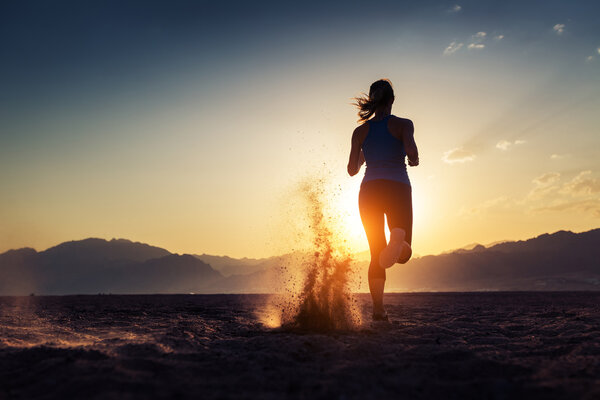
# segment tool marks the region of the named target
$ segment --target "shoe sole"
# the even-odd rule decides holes
[[[400,228],[393,228],[390,234],[390,240],[388,244],[381,252],[379,258],[379,263],[381,267],[385,269],[389,268],[395,264],[398,260],[401,254],[404,242],[405,235],[405,231]]]

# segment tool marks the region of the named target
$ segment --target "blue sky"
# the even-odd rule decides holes
[[[600,3],[589,1],[356,2],[252,3],[110,1],[94,3],[40,2],[4,2],[0,7],[0,177],[0,215],[6,222],[0,229],[1,250],[24,246],[44,248],[64,240],[88,237],[126,237],[165,246],[173,251],[258,256],[285,251],[288,245],[272,237],[285,213],[280,201],[303,174],[325,174],[348,195],[336,208],[347,218],[357,248],[366,247],[354,203],[359,180],[344,176],[349,136],[357,120],[349,98],[365,91],[373,80],[389,76],[397,92],[394,113],[414,119],[423,162],[418,169],[410,170],[415,194],[417,251],[423,255],[471,242],[521,238],[556,229],[582,230],[598,226],[598,107],[600,103],[600,26],[597,22]],[[581,180],[589,188],[574,194],[567,190]],[[527,227],[514,228],[517,221],[527,221]]]

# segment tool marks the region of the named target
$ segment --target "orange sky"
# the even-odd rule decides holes
[[[358,119],[350,99],[366,90],[373,79],[390,78],[396,89],[394,114],[413,119],[422,165],[408,169],[414,192],[414,251],[421,255],[436,253],[468,244],[520,239],[562,229],[581,231],[600,226],[600,164],[598,160],[600,92],[600,44],[597,25],[583,17],[556,29],[558,15],[538,15],[532,11],[528,19],[483,15],[484,10],[451,12],[441,7],[419,10],[404,25],[368,30],[349,24],[336,30],[315,19],[313,31],[267,26],[265,43],[251,33],[221,40],[218,53],[186,51],[196,42],[178,41],[183,53],[148,51],[135,71],[120,70],[107,77],[90,67],[64,77],[65,87],[52,87],[51,65],[44,66],[49,84],[39,84],[29,93],[14,87],[14,109],[6,110],[0,130],[0,251],[27,246],[42,250],[66,240],[119,237],[153,244],[175,252],[222,254],[238,257],[260,257],[284,253],[297,246],[292,227],[298,218],[290,205],[296,184],[307,176],[326,179],[332,212],[339,216],[341,230],[357,252],[368,248],[355,205],[361,176],[347,177],[346,166],[351,134]]]

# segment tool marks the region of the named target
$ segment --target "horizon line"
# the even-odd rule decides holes
[[[17,251],[27,249],[31,249],[38,253],[43,252],[66,243],[79,242],[92,239],[103,240],[107,242],[114,241],[127,241],[134,244],[140,244],[161,249],[166,251],[174,255],[211,256],[216,257],[226,257],[234,259],[250,259],[259,260],[285,256],[296,253],[301,253],[304,251],[295,250],[285,253],[263,257],[235,257],[227,255],[221,255],[204,253],[183,253],[173,252],[163,247],[139,241],[123,238],[119,238],[113,237],[110,239],[99,237],[87,237],[82,239],[76,239],[64,241],[39,251],[33,247],[26,246],[18,248],[13,248],[3,251],[0,255],[4,254],[11,251]],[[523,239],[512,239],[495,241],[487,244],[483,244],[476,242],[470,243],[461,247],[445,250],[436,254],[416,255],[412,258],[421,258],[429,256],[437,256],[446,254],[465,249],[469,246],[476,245],[480,245],[487,249],[488,248],[498,244],[523,241],[534,239],[544,235],[553,235],[560,232],[566,232],[576,234],[589,232],[600,229],[600,227],[577,232],[572,230],[560,229],[554,232],[544,232],[534,236]],[[352,252],[349,254],[356,255],[370,252],[366,249],[358,252]],[[311,252],[309,247],[306,251]]]

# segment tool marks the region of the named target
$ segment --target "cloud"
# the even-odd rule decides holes
[[[577,211],[586,213],[590,213],[596,217],[600,217],[600,199],[588,199],[590,200],[569,201],[556,204],[548,206],[539,207],[532,210],[535,212],[550,212],[573,211]]]
[[[560,173],[556,172],[548,172],[548,173],[541,174],[543,175],[537,177],[532,180],[533,183],[538,186],[546,186],[552,184],[556,182],[560,179]]]
[[[590,55],[590,57],[589,55],[586,59],[586,61],[592,61],[594,57]]]
[[[532,182],[534,184],[534,188],[532,188],[523,201],[535,201],[544,198],[549,194],[558,190],[560,186],[554,185],[560,178],[560,173],[556,172],[549,172],[541,175],[533,179]]]
[[[457,163],[462,163],[469,162],[474,160],[476,156],[472,153],[462,148],[455,148],[445,152],[442,158],[443,161],[450,164]]]
[[[462,9],[462,7],[460,5],[456,4],[448,10],[448,12],[453,13],[457,13],[461,11]]]
[[[484,42],[487,38],[487,33],[483,31],[480,31],[470,37],[466,48],[470,50],[481,50],[487,47]],[[443,54],[448,56],[453,54],[459,50],[466,45],[462,42],[459,42],[455,40],[450,43],[446,48],[443,53]],[[494,41],[501,41],[505,36],[501,34],[493,37]]]
[[[444,51],[443,54],[446,55],[451,55],[455,53],[455,52],[459,50],[463,47],[463,43],[459,43],[455,41],[454,41],[450,43]]]
[[[510,146],[515,145],[520,145],[526,143],[526,141],[517,139],[513,142],[505,140],[503,140],[499,141],[496,145],[496,148],[506,151]]]
[[[496,148],[500,149],[504,151],[508,149],[512,144],[511,142],[505,140],[501,140],[496,144]]]
[[[583,195],[583,196],[595,194],[600,192],[600,179],[595,178],[591,177],[592,171],[586,170],[582,171],[570,181],[564,184],[560,192],[564,194],[569,194],[573,196]]]
[[[576,211],[593,215],[595,217],[600,217],[600,179],[591,176],[593,171],[582,171],[571,180],[561,185],[558,182],[561,175],[557,172],[550,172],[543,174],[532,181],[535,186],[525,198],[523,202],[541,200],[541,205],[531,209],[534,212],[561,212]],[[573,197],[579,197],[574,200]]]
[[[481,49],[485,48],[485,45],[483,44],[477,43],[479,44],[471,43],[468,45],[468,49]]]
[[[565,24],[555,24],[553,28],[554,31],[559,35],[560,35],[564,32],[565,28]]]
[[[598,54],[600,54],[600,47],[598,47],[597,50]]]
[[[482,43],[485,39],[487,35],[486,32],[480,31],[471,37],[471,43],[468,45],[468,49],[481,49],[485,48],[485,44]]]
[[[549,157],[553,160],[557,160],[566,158],[570,156],[569,154],[553,154]]]

